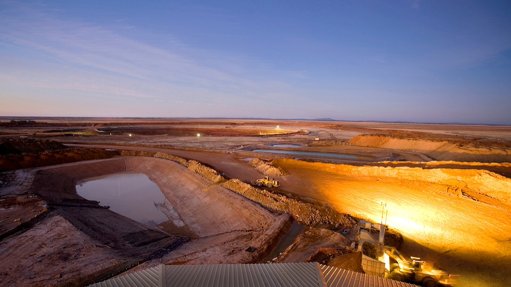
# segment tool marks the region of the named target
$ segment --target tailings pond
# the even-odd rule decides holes
[[[284,150],[262,149],[255,149],[257,150],[253,150],[253,152],[262,153],[268,153],[284,155],[289,155],[294,156],[300,158],[306,158],[310,157],[314,158],[331,158],[336,159],[355,160],[358,158],[357,157],[353,155],[347,154],[329,153],[321,152],[308,152],[304,151]]]
[[[297,144],[272,144],[271,147],[276,148],[298,148],[303,147],[303,145]]]
[[[153,228],[157,228],[172,234],[181,234],[185,235],[186,226],[172,206],[165,197],[157,185],[144,174],[138,173],[120,173],[92,179],[81,182],[76,187],[77,193],[85,199],[99,201],[101,206],[109,206],[110,210]]]

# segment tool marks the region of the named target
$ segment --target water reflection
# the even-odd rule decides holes
[[[272,144],[271,147],[280,148],[299,148],[303,146],[299,144],[298,144]]]
[[[157,185],[144,174],[130,173],[123,173],[121,174],[114,174],[99,178],[92,179],[79,183],[76,187],[77,193],[86,199],[99,201],[101,205],[110,207],[110,210],[153,228],[158,228],[172,234],[183,233],[180,229],[187,228],[178,212],[165,197]]]
[[[341,159],[356,160],[357,158],[356,156],[348,154],[333,153],[319,152],[293,151],[295,150],[282,150],[260,149],[255,149],[257,150],[253,150],[253,152],[264,153],[269,153],[287,155],[293,155],[293,156],[305,158],[306,157],[315,157],[330,158]]]

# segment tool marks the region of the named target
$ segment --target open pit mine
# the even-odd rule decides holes
[[[12,119],[2,118],[0,122],[0,286],[175,286],[151,284],[168,280],[182,286],[342,286],[351,279],[349,286],[509,286],[511,279],[511,126],[381,123],[367,122],[254,120],[63,118]],[[285,279],[283,274],[297,274]]]

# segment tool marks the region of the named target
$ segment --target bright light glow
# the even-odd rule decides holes
[[[127,135],[130,137],[134,136],[130,133]]]
[[[383,261],[385,264],[385,268],[386,270],[390,271],[390,259],[388,254],[386,253],[384,253],[383,256]]]
[[[197,138],[201,137],[201,135],[202,134],[198,133],[196,135]]]

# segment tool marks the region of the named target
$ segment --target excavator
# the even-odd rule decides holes
[[[388,278],[400,281],[411,282],[409,283],[419,284],[424,287],[443,287],[454,286],[455,280],[455,276],[449,274],[445,271],[428,267],[425,261],[423,261],[418,257],[411,257],[408,259],[401,254],[395,247],[384,246],[384,256],[389,258],[386,261],[386,268],[388,272]]]

